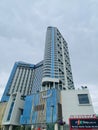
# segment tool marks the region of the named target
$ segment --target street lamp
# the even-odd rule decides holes
[[[54,105],[51,105],[52,112],[51,110],[52,114],[51,112],[52,120],[52,124],[53,122],[53,113]]]

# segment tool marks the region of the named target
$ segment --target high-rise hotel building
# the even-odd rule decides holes
[[[43,77],[42,82],[43,88],[47,88],[47,89],[51,88],[64,89],[74,89],[74,86],[72,74],[70,61],[68,49],[67,43],[59,31],[56,27],[48,27],[47,30],[46,36],[45,51],[44,55],[43,70]]]
[[[0,110],[4,108],[5,108],[2,104],[5,101],[7,101],[7,104],[4,103],[6,107],[5,112],[3,111],[1,115],[2,123],[3,130],[13,130],[17,129],[17,125],[21,127],[25,126],[25,129],[36,128],[48,128],[48,123],[54,123],[55,127],[55,130],[59,129],[61,124],[65,122],[66,122],[66,125],[61,126],[61,129],[64,130],[68,128],[67,130],[68,130],[72,127],[69,127],[70,123],[69,124],[69,119],[71,115],[94,115],[94,112],[92,104],[88,90],[85,88],[76,90],[74,86],[69,55],[68,48],[67,44],[63,37],[59,31],[56,27],[48,27],[47,29],[45,45],[44,59],[40,62],[37,64],[30,64],[22,62],[16,62],[13,68],[7,84],[3,95],[0,104]],[[77,127],[75,123],[76,128],[78,128],[78,125]],[[51,126],[50,129],[52,129]]]
[[[11,94],[18,93],[16,92],[22,93],[20,94],[24,96],[29,95],[36,92],[36,91],[40,91],[41,89],[42,73],[43,61],[41,61],[41,62],[35,65],[22,62],[17,62],[15,63],[10,76],[8,81],[4,92],[1,100],[2,102],[4,101],[8,101],[9,98]]]
[[[35,65],[33,64],[29,64],[22,62],[16,62],[14,66],[10,76],[7,84],[3,95],[1,101],[8,101],[10,95],[14,93],[19,92],[24,96],[29,95],[38,91],[45,90],[49,89],[54,88],[62,90],[70,89],[74,89],[74,86],[72,74],[70,62],[68,48],[67,43],[59,31],[56,27],[48,27],[47,29],[45,45],[44,60]]]

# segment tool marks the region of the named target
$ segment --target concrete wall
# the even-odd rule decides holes
[[[1,102],[0,105],[0,129],[1,127],[2,121],[4,114],[7,104],[7,102]]]
[[[63,120],[66,121],[67,124],[69,124],[69,119],[71,115],[88,115],[95,114],[92,104],[92,103],[88,89],[80,89],[76,90],[70,90],[62,91],[61,93],[62,97],[61,95],[62,99],[62,108],[63,116]],[[79,94],[88,94],[89,99],[90,103],[88,104],[79,104],[78,95]]]
[[[20,123],[19,122],[21,113],[21,109],[23,109],[24,103],[24,102],[21,98],[21,94],[20,93],[16,93],[16,94],[11,95],[9,101],[8,100],[8,104],[6,108],[6,109],[2,123],[4,125],[11,125],[9,124],[14,125],[19,125]],[[12,102],[14,102],[14,105],[12,109],[11,115],[9,120],[8,121],[8,117],[10,110]]]

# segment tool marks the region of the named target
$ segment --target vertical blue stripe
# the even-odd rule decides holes
[[[51,77],[54,78],[54,28],[52,26],[51,30],[52,28],[51,32],[52,30],[52,38],[51,41],[52,39],[51,46]]]

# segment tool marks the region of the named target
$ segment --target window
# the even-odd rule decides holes
[[[10,108],[7,119],[7,121],[9,121],[13,110],[14,102],[12,102]]]
[[[78,94],[79,105],[80,104],[89,104],[90,102],[89,101],[88,94]]]
[[[62,118],[62,106],[59,102],[58,104],[58,119],[61,120]]]

